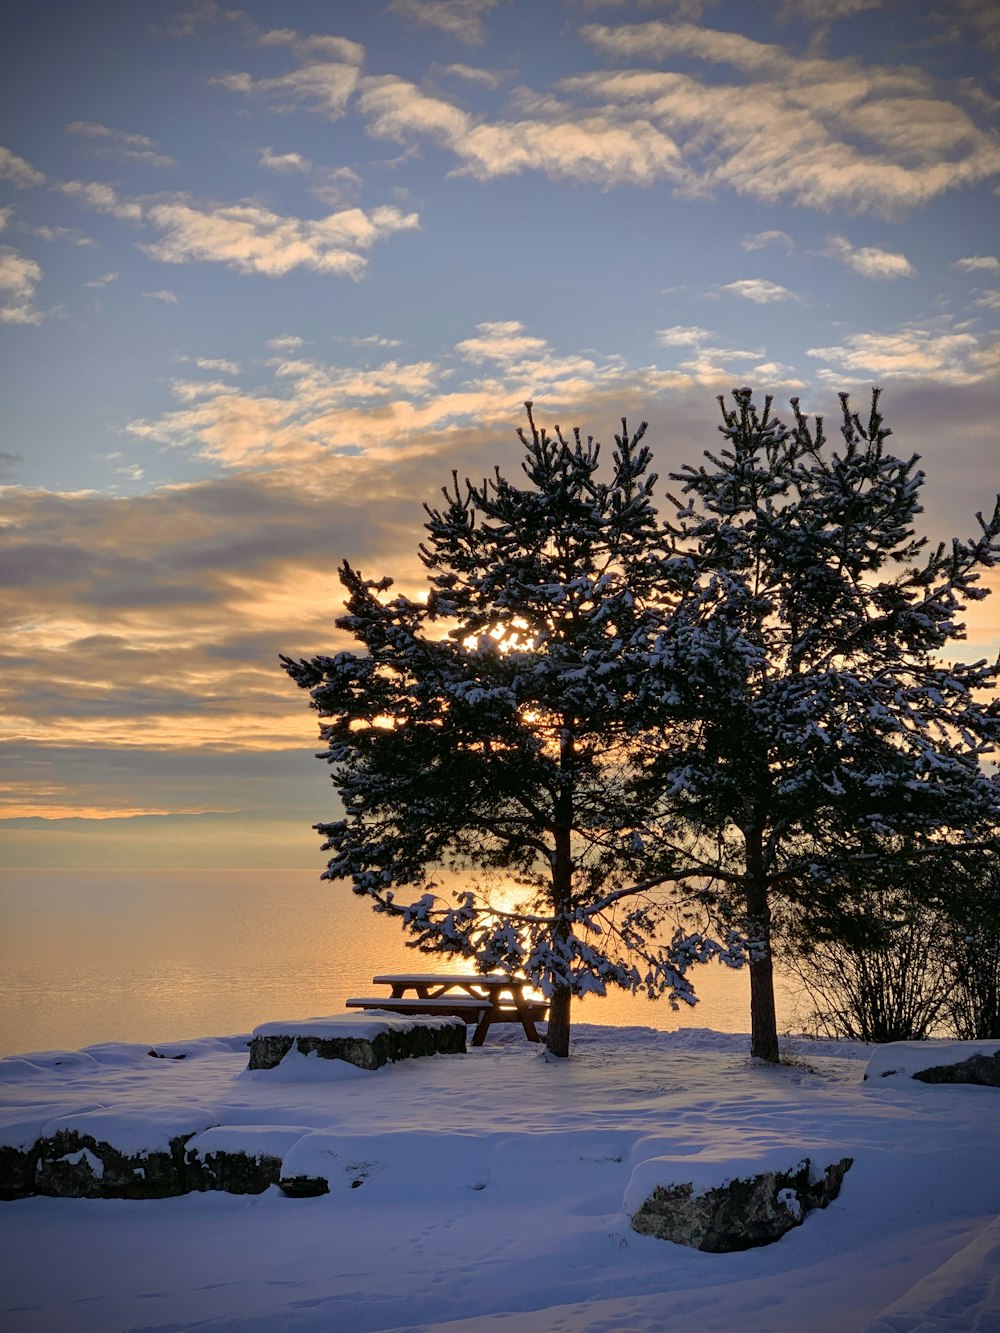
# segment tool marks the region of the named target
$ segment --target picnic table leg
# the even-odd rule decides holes
[[[522,1027],[528,1040],[537,1043],[541,1042],[541,1038],[533,1021],[530,1017],[528,1012],[520,999],[515,999],[515,1004]]]
[[[488,1009],[484,1009],[477,1023],[472,1042],[473,1047],[481,1047],[484,1043],[492,1021],[492,1012]]]

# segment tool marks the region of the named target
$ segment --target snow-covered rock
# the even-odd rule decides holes
[[[865,1080],[896,1078],[901,1081],[915,1078],[922,1082],[944,1082],[987,1083],[991,1086],[1000,1086],[1000,1040],[970,1041],[926,1040],[922,1041],[889,1043],[879,1047],[873,1054],[866,1068]],[[941,1075],[934,1075],[932,1071],[947,1070],[953,1066],[965,1066]]]
[[[248,1070],[275,1069],[292,1050],[304,1056],[314,1055],[322,1059],[344,1061],[363,1069],[373,1070],[398,1060],[433,1054],[466,1053],[466,1026],[463,1019],[450,1016],[428,1015],[408,1016],[370,1011],[367,1013],[346,1013],[307,1020],[268,1022],[255,1028],[252,1035]]]
[[[279,1181],[284,1153],[298,1140],[312,1131],[306,1126],[238,1125],[213,1127],[189,1140],[185,1148],[185,1185],[187,1190],[203,1191],[216,1190],[239,1194],[258,1194]]]
[[[853,1160],[849,1155],[823,1166],[818,1164],[831,1153],[824,1148],[819,1155],[800,1155],[796,1148],[774,1149],[752,1158],[724,1160],[713,1157],[658,1157],[636,1165],[625,1194],[624,1209],[635,1231],[712,1253],[733,1252],[770,1244],[804,1221],[809,1212],[826,1206],[838,1196],[843,1179]]]
[[[60,1197],[155,1198],[186,1193],[184,1174],[184,1146],[190,1138],[219,1122],[216,1112],[204,1107],[184,1103],[159,1106],[130,1106],[117,1110],[105,1107],[74,1114],[57,1116],[44,1126],[31,1154],[34,1161],[33,1193]]]

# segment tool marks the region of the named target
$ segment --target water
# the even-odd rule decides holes
[[[47,1049],[72,1049],[102,1041],[154,1042],[244,1032],[265,1021],[308,1017],[340,1011],[347,996],[381,993],[370,981],[378,971],[454,971],[455,961],[407,949],[400,927],[343,887],[320,882],[314,870],[95,871],[16,870],[0,873],[0,1055]],[[642,1024],[666,1031],[686,1026],[748,1031],[748,977],[711,963],[694,973],[699,1005],[675,1013],[666,1002],[618,992],[574,1002],[575,1020],[614,1025]],[[787,994],[779,993],[779,1017],[790,1010]]]

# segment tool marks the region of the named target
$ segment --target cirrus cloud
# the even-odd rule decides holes
[[[96,122],[77,120],[65,125],[68,133],[100,141],[98,150],[123,158],[159,168],[176,166],[174,159],[156,151],[156,141],[144,135],[117,130]]]
[[[760,278],[738,280],[722,285],[721,290],[758,304],[770,304],[783,301],[796,301],[800,298],[791,290],[779,284]]]
[[[43,314],[32,306],[35,290],[42,277],[42,270],[36,261],[22,254],[12,247],[4,245],[0,247],[0,323],[37,325],[42,322]]]
[[[43,173],[37,170],[26,160],[5,147],[0,147],[0,179],[7,180],[17,188],[29,188],[43,184],[46,178]]]
[[[422,26],[432,26],[473,46],[481,43],[485,36],[483,16],[499,4],[501,0],[390,0],[387,10]]]
[[[482,322],[476,326],[476,336],[459,342],[456,349],[463,358],[471,362],[478,363],[489,361],[508,363],[523,359],[526,355],[539,353],[546,348],[545,340],[527,334],[523,324],[517,320],[496,322]]]
[[[869,65],[854,57],[828,58],[690,22],[653,21],[631,24],[585,24],[580,37],[612,60],[675,65],[678,59],[710,67],[707,75],[654,68],[599,70],[561,79],[548,90],[514,89],[508,116],[490,119],[392,74],[361,76],[362,50],[345,55],[339,38],[305,38],[279,29],[270,44],[289,46],[300,65],[278,77],[255,79],[248,73],[225,75],[215,80],[230,91],[264,98],[276,111],[301,106],[336,120],[354,103],[372,135],[404,144],[435,142],[455,155],[457,172],[485,180],[535,169],[550,176],[610,187],[666,181],[682,194],[695,196],[726,188],[770,202],[791,201],[822,211],[837,207],[889,216],[1000,174],[1000,148],[989,126],[982,126],[925,71],[910,66]],[[459,14],[478,23],[484,5],[456,0],[397,0],[396,10],[446,27]],[[857,0],[844,0],[843,16],[872,7]],[[714,67],[727,67],[728,79],[721,83]]]
[[[807,355],[829,363],[819,376],[828,383],[842,382],[846,379],[876,380],[927,381],[956,385],[975,384],[995,377],[1000,367],[997,345],[982,342],[974,333],[963,327],[934,329],[905,325],[896,331],[887,333],[860,332],[849,335],[841,344],[807,348]]]
[[[587,25],[581,34],[601,50],[618,59],[672,60],[678,56],[712,65],[728,65],[735,76],[723,84],[680,73],[645,70],[596,73],[564,81],[562,86],[643,115],[705,153],[701,168],[704,182],[772,200],[786,197],[823,210],[838,204],[852,209],[887,214],[923,203],[947,190],[976,183],[1000,173],[1000,149],[989,129],[977,126],[961,106],[936,93],[929,75],[912,67],[867,65],[851,57],[829,59],[797,55],[785,47],[691,24],[655,22],[616,26]]]
[[[136,201],[121,199],[114,187],[102,182],[88,182],[77,180],[59,182],[57,189],[99,212],[106,213],[124,220],[141,221],[143,214],[142,206]]]
[[[258,160],[260,166],[281,173],[287,173],[292,172],[306,174],[311,173],[312,165],[308,159],[298,152],[276,153],[270,147],[266,147],[261,150],[261,154]]]
[[[978,271],[995,272],[1000,272],[1000,259],[994,256],[977,256],[963,257],[955,261],[953,267],[968,272]]]
[[[362,46],[347,39],[333,36],[301,37],[292,30],[279,29],[262,34],[258,40],[261,46],[289,46],[300,61],[299,66],[283,75],[255,80],[247,71],[219,75],[212,82],[228,90],[267,100],[277,111],[288,112],[304,106],[332,119],[341,117],[358,84],[365,52]]]
[[[861,275],[873,279],[889,280],[914,276],[915,270],[904,254],[886,251],[875,247],[854,247],[843,235],[835,235],[828,238],[827,255],[837,259]]]
[[[341,210],[314,221],[285,216],[253,203],[200,207],[189,202],[178,201],[150,205],[145,216],[163,234],[160,240],[139,247],[153,258],[168,263],[217,262],[241,272],[276,277],[301,267],[360,279],[368,263],[364,251],[397,232],[415,229],[419,226],[418,213],[405,213],[395,206],[383,205],[366,212],[359,208]]]

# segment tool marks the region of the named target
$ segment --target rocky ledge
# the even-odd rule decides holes
[[[317,1192],[316,1185],[283,1178],[282,1164],[287,1151],[314,1131],[305,1126],[221,1125],[216,1111],[184,1102],[150,1106],[127,1099],[121,1106],[92,1104],[54,1117],[50,1114],[8,1125],[0,1149],[0,1199],[11,1200],[35,1194],[71,1198],[160,1198],[207,1190],[252,1194],[278,1183],[291,1196]],[[394,1061],[436,1054],[465,1053],[466,1022],[456,1017],[347,1013],[305,1022],[281,1021],[260,1026],[252,1035],[248,1068],[236,1077],[268,1078],[269,1069],[294,1078],[324,1061],[341,1062],[372,1072]],[[183,1055],[151,1049],[149,1058],[180,1059]],[[337,1079],[336,1066],[329,1067],[329,1075]]]

